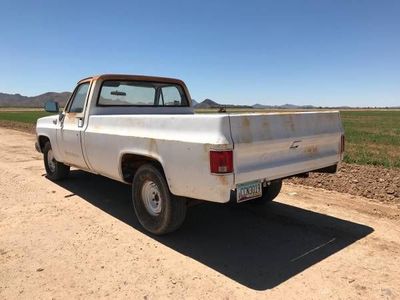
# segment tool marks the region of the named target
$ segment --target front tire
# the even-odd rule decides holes
[[[62,163],[57,161],[54,157],[50,142],[47,142],[43,150],[44,158],[44,163],[47,175],[47,176],[50,180],[55,181],[63,179],[68,176],[68,175],[70,171],[70,167]]]
[[[177,230],[182,224],[185,218],[186,214],[187,205],[185,200],[170,193],[168,186],[163,174],[153,165],[149,164],[145,164],[138,169],[134,176],[132,188],[132,199],[135,213],[141,225],[148,231],[157,235],[162,235]]]

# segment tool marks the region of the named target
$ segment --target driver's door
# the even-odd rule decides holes
[[[85,82],[78,85],[62,116],[60,123],[60,127],[57,133],[57,140],[60,151],[63,157],[63,162],[84,169],[89,169],[84,159],[81,142],[81,135],[84,129],[84,112],[90,88],[90,82]]]

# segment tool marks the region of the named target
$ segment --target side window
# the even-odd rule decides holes
[[[73,98],[68,111],[69,112],[79,113],[83,112],[83,107],[84,109],[85,102],[89,88],[90,83],[84,83],[80,85],[79,85]]]
[[[161,88],[161,95],[163,103],[163,105],[168,106],[178,106],[182,105],[182,98],[177,86],[166,86]]]

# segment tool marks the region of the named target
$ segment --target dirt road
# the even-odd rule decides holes
[[[184,298],[241,299],[245,298],[302,299],[356,299],[395,299],[400,297],[400,208],[394,204],[385,204],[359,197],[296,185],[286,185],[275,203],[260,211],[244,206],[204,204],[190,208],[187,220],[180,231],[166,237],[153,237],[143,232],[133,214],[130,204],[130,187],[104,178],[74,170],[69,179],[56,184],[45,178],[40,154],[34,151],[34,135],[0,128],[0,298],[8,299],[21,298],[31,299],[36,298],[139,298],[149,299],[170,297],[176,299]]]

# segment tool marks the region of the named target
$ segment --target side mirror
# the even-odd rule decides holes
[[[57,102],[50,100],[45,103],[44,108],[46,112],[57,113],[59,112],[59,107],[58,102]]]

